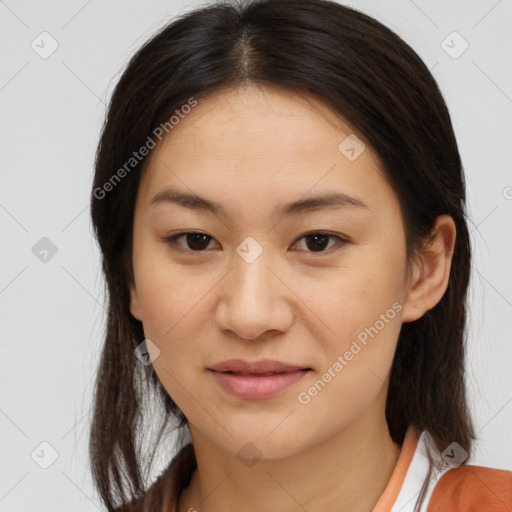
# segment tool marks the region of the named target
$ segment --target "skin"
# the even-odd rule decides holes
[[[439,216],[432,245],[407,273],[404,230],[399,200],[379,169],[379,159],[369,146],[352,162],[337,147],[353,130],[316,99],[273,88],[246,87],[221,91],[202,99],[150,154],[141,180],[134,214],[133,283],[131,287],[131,313],[143,323],[145,334],[161,351],[152,364],[163,386],[187,417],[199,468],[181,496],[178,511],[258,511],[281,512],[337,510],[341,511],[370,511],[378,501],[396,464],[401,449],[390,438],[385,416],[385,405],[391,364],[402,322],[415,321],[438,302],[447,288],[456,228],[450,216]],[[272,398],[252,400],[236,398],[223,391],[206,368],[232,357],[252,361],[269,358],[314,369],[298,383]],[[299,402],[297,395],[311,387],[364,330],[374,324],[397,302],[402,308],[307,405]],[[368,208],[344,206],[284,217],[271,215],[276,205],[328,191],[341,191],[363,200]],[[166,202],[149,205],[153,197],[170,186],[223,204],[227,217]],[[184,236],[174,246],[163,238],[184,231],[199,231],[208,235],[201,251],[193,251]],[[235,250],[250,235],[263,251],[249,264]],[[261,457],[251,468],[242,463],[236,453],[249,442],[257,448]],[[335,237],[325,239],[320,250],[304,234],[323,229],[348,241],[342,244]]]

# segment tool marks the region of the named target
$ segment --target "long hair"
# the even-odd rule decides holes
[[[464,359],[466,332],[466,299],[471,263],[470,243],[465,210],[466,193],[462,165],[448,109],[433,76],[417,54],[395,33],[366,14],[329,0],[237,0],[217,2],[182,14],[151,37],[132,57],[113,91],[97,150],[91,202],[92,222],[101,252],[108,313],[105,338],[95,384],[94,409],[90,439],[90,457],[94,483],[109,512],[115,511],[116,503],[145,499],[160,508],[164,498],[162,485],[147,489],[148,461],[143,454],[155,452],[171,419],[180,432],[186,424],[186,418],[162,387],[151,365],[140,364],[133,352],[144,341],[143,325],[130,314],[129,284],[134,281],[131,256],[134,207],[144,158],[133,160],[133,153],[146,144],[159,126],[169,126],[169,118],[192,98],[197,102],[214,91],[246,84],[275,85],[320,99],[351,126],[361,139],[379,155],[385,176],[399,197],[404,224],[408,266],[421,252],[428,242],[437,215],[450,214],[454,220],[457,232],[448,287],[440,302],[417,321],[402,324],[392,366],[385,414],[392,439],[400,445],[409,426],[429,433],[433,451],[439,454],[455,440],[469,453],[475,436],[468,408],[464,378]],[[157,436],[151,436],[149,448],[139,435],[145,411],[144,399],[153,392],[163,418]],[[193,449],[180,452],[190,470],[194,467]]]

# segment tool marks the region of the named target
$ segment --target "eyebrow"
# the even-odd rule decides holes
[[[342,192],[335,192],[333,191],[287,203],[279,203],[276,207],[273,213],[276,216],[286,216],[297,215],[327,209],[333,209],[345,207],[350,207],[369,210],[368,205],[360,199]],[[227,212],[221,204],[193,193],[189,193],[170,188],[157,193],[150,202],[151,206],[164,203],[177,204],[195,211],[210,213],[227,217]]]

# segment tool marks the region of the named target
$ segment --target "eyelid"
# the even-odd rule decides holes
[[[296,245],[299,241],[308,236],[317,235],[327,236],[330,238],[337,239],[337,243],[328,250],[315,252],[316,251],[303,251],[291,250],[294,252],[303,252],[307,254],[320,256],[324,255],[328,255],[338,250],[343,246],[349,243],[349,239],[339,234],[323,230],[313,230],[302,234],[294,240],[292,246]],[[200,234],[204,235],[211,240],[216,240],[211,236],[206,233],[198,231],[184,231],[171,235],[163,237],[160,239],[169,245],[173,246],[173,249],[179,251],[190,254],[199,254],[208,252],[205,250],[195,251],[181,247],[176,241],[178,239],[186,235],[193,234]]]

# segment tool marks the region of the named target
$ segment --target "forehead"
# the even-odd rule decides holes
[[[349,125],[319,100],[310,96],[279,87],[244,86],[219,91],[198,100],[198,104],[187,114],[183,116],[164,139],[155,152],[173,150],[183,147],[193,156],[223,159],[228,155],[253,160],[259,156],[277,158],[318,156],[327,152],[327,157],[338,151],[338,143],[353,132]]]
[[[179,121],[148,156],[139,190],[148,202],[166,186],[178,187],[203,196],[215,197],[220,201],[236,198],[254,201],[261,207],[286,199],[296,199],[312,192],[339,190],[350,194],[385,200],[386,193],[392,201],[394,194],[380,168],[379,159],[369,146],[364,146],[351,127],[318,99],[279,88],[244,87],[220,91],[200,99],[190,112],[181,116]],[[356,153],[346,155],[347,144],[354,146]]]

